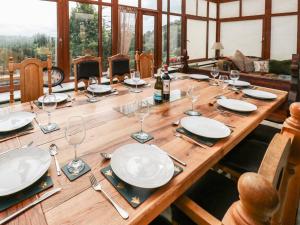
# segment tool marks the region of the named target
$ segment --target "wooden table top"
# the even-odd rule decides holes
[[[175,129],[171,123],[185,116],[183,112],[191,108],[191,102],[187,97],[174,102],[152,107],[150,115],[145,120],[145,130],[153,135],[155,140],[150,141],[188,164],[184,171],[163,187],[159,188],[150,198],[136,209],[132,208],[102,175],[100,169],[107,166],[109,162],[104,162],[99,154],[101,152],[112,152],[118,147],[127,143],[136,143],[129,135],[139,130],[139,124],[136,117],[128,117],[112,109],[133,101],[138,98],[150,97],[153,93],[153,88],[145,88],[141,94],[128,93],[128,88],[120,84],[115,86],[120,92],[119,96],[111,96],[93,104],[87,103],[87,98],[82,95],[76,95],[76,100],[73,107],[57,109],[53,114],[53,119],[62,129],[47,135],[43,134],[37,125],[33,133],[0,143],[0,153],[26,144],[34,139],[34,145],[47,149],[51,143],[57,144],[59,148],[58,159],[62,167],[74,157],[73,149],[65,140],[63,131],[68,117],[74,115],[83,115],[86,122],[87,131],[84,143],[78,147],[78,153],[91,167],[93,172],[106,190],[120,205],[129,212],[129,220],[123,220],[102,194],[93,190],[90,186],[89,173],[71,183],[63,174],[59,178],[56,174],[55,165],[53,160],[49,171],[54,183],[54,187],[61,187],[62,191],[19,216],[7,224],[56,225],[72,224],[93,225],[148,224],[182,194],[198,179],[204,174],[257,126],[263,120],[286,100],[288,94],[282,91],[263,88],[259,90],[268,90],[279,95],[275,101],[265,101],[248,98],[247,101],[257,105],[259,109],[248,116],[233,114],[225,116],[216,110],[216,105],[210,107],[209,102],[222,92],[221,87],[209,86],[207,82],[199,82],[194,80],[187,79],[172,81],[171,89],[187,90],[190,85],[196,85],[199,97],[196,107],[204,116],[215,119],[235,127],[231,136],[218,142],[213,147],[205,149],[173,135]],[[33,197],[5,211],[0,213],[0,220],[36,199]],[[47,119],[47,114],[35,107],[39,123],[45,123]],[[25,110],[31,111],[29,102],[11,107],[15,111]],[[225,96],[241,100],[242,95],[227,90]]]

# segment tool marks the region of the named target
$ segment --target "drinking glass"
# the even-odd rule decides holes
[[[78,174],[84,169],[85,165],[83,161],[77,157],[77,146],[83,143],[84,140],[86,135],[86,131],[83,119],[81,116],[73,116],[68,119],[67,123],[67,127],[65,130],[65,137],[68,143],[73,146],[75,155],[74,159],[68,164],[67,168],[70,173],[76,175]]]
[[[92,93],[92,97],[87,100],[92,103],[93,103],[97,102],[97,98],[95,97],[95,93],[94,93],[98,84],[98,80],[97,77],[90,77],[89,80],[88,85],[89,83],[89,91],[93,92]]]
[[[150,111],[150,105],[148,101],[138,100],[136,101],[135,110],[135,114],[138,118],[140,122],[141,127],[140,132],[136,133],[136,136],[138,139],[145,140],[149,138],[149,135],[143,131],[143,125],[145,118],[149,115]]]
[[[213,85],[214,86],[218,86],[218,84],[216,80],[217,76],[218,78],[219,73],[219,69],[216,67],[212,67],[211,72],[211,74],[213,77],[214,78],[212,86]]]
[[[135,93],[139,93],[143,91],[137,87],[140,80],[141,79],[140,74],[138,71],[136,71],[132,73],[131,76],[132,81],[134,82],[136,87],[135,88],[135,89],[130,90]]]
[[[233,85],[235,85],[235,84],[238,80],[240,75],[238,70],[231,70],[230,74],[230,78],[233,82]]]
[[[51,122],[51,113],[55,110],[57,106],[57,102],[55,94],[45,94],[45,96],[43,98],[42,106],[43,110],[47,112],[48,114],[48,124],[42,127],[45,129],[43,130],[50,131],[54,130],[57,126],[56,124]]]
[[[219,79],[219,83],[222,89],[225,90],[229,85],[229,79],[227,75],[220,75]]]
[[[190,86],[187,92],[187,96],[190,98],[192,105],[192,109],[187,111],[188,112],[184,112],[188,115],[193,116],[197,116],[201,115],[200,113],[194,110],[194,105],[197,101],[198,99],[198,95],[196,93],[195,86]]]

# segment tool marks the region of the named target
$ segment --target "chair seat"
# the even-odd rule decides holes
[[[161,216],[159,216],[152,221],[149,225],[172,225],[171,222],[170,223],[167,219],[160,215]]]
[[[222,159],[219,163],[220,164],[231,169],[240,173],[251,172],[257,172],[265,154],[269,144],[276,133],[280,133],[280,130],[266,125],[260,125],[248,136],[238,145]]]
[[[230,206],[239,199],[239,197],[236,183],[232,180],[212,170],[210,170],[194,185],[188,190],[185,194],[189,197],[200,206],[215,217],[221,220]],[[182,212],[175,206],[172,206],[173,212],[173,217],[175,221],[179,223],[179,225],[191,225],[195,224]]]

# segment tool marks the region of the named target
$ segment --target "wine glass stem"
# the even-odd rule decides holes
[[[192,100],[192,111],[194,111],[194,102]]]
[[[74,145],[74,154],[75,156],[74,161],[77,161],[78,160],[77,155],[77,145]]]
[[[136,92],[138,90],[137,87],[137,82],[136,85]]]
[[[140,133],[143,133],[143,121],[145,120],[140,120],[141,130],[140,128]]]
[[[51,124],[51,114],[52,113],[48,112],[48,126],[52,125]]]

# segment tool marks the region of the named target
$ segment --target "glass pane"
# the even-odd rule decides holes
[[[186,0],[186,13],[190,15],[196,15],[197,7],[197,0]]]
[[[155,35],[155,17],[153,16],[143,15],[143,50],[144,52],[148,52],[150,51],[154,53]]]
[[[208,35],[209,33],[208,52],[208,57],[210,58],[214,58],[215,56],[215,50],[212,49],[213,45],[216,41],[216,21],[209,21],[209,31]],[[222,55],[222,52],[221,53]]]
[[[70,59],[71,61],[76,58],[87,55],[98,56],[98,13],[97,6],[92,4],[84,4],[80,3],[70,2],[69,5],[70,32]],[[71,70],[72,72],[73,67],[72,65]]]
[[[171,0],[170,3],[170,12],[177,13],[181,13],[182,4],[182,0]]]
[[[103,54],[102,55],[103,67],[103,71],[106,71],[108,67],[108,56],[109,58],[112,54],[112,32],[111,13],[111,7],[103,6],[102,9],[102,50]]]
[[[293,12],[297,12],[298,8],[298,0],[283,0],[285,1],[279,0],[272,0],[272,13],[278,13]]]
[[[162,16],[162,62],[165,63],[166,63],[167,55],[167,16],[168,15],[164,14]]]
[[[162,0],[162,10],[166,12],[168,9],[168,0]]]
[[[207,21],[187,19],[187,48],[190,58],[191,59],[195,59],[206,58],[206,41],[207,25]]]
[[[137,7],[138,5],[138,0],[119,0],[119,3],[120,5],[133,6]]]
[[[156,10],[157,8],[157,0],[142,0],[141,3],[142,8],[146,8]]]
[[[198,16],[201,16],[206,17],[207,15],[207,1],[205,0],[198,0]]]
[[[51,54],[55,65],[57,62],[57,21],[56,17],[57,17],[56,2],[48,2],[36,0],[29,0],[25,1],[15,0],[1,2],[0,13],[0,86],[8,84],[8,75],[7,66],[9,57],[13,57],[15,62],[20,62],[26,58],[34,57],[42,60],[46,60],[47,54]],[[27,13],[29,12],[35,12],[33,13]]]
[[[111,3],[111,0],[102,0],[102,2]]]
[[[170,16],[170,42],[169,62],[171,63],[176,61],[178,56],[182,55],[181,54],[181,17],[179,16]]]

